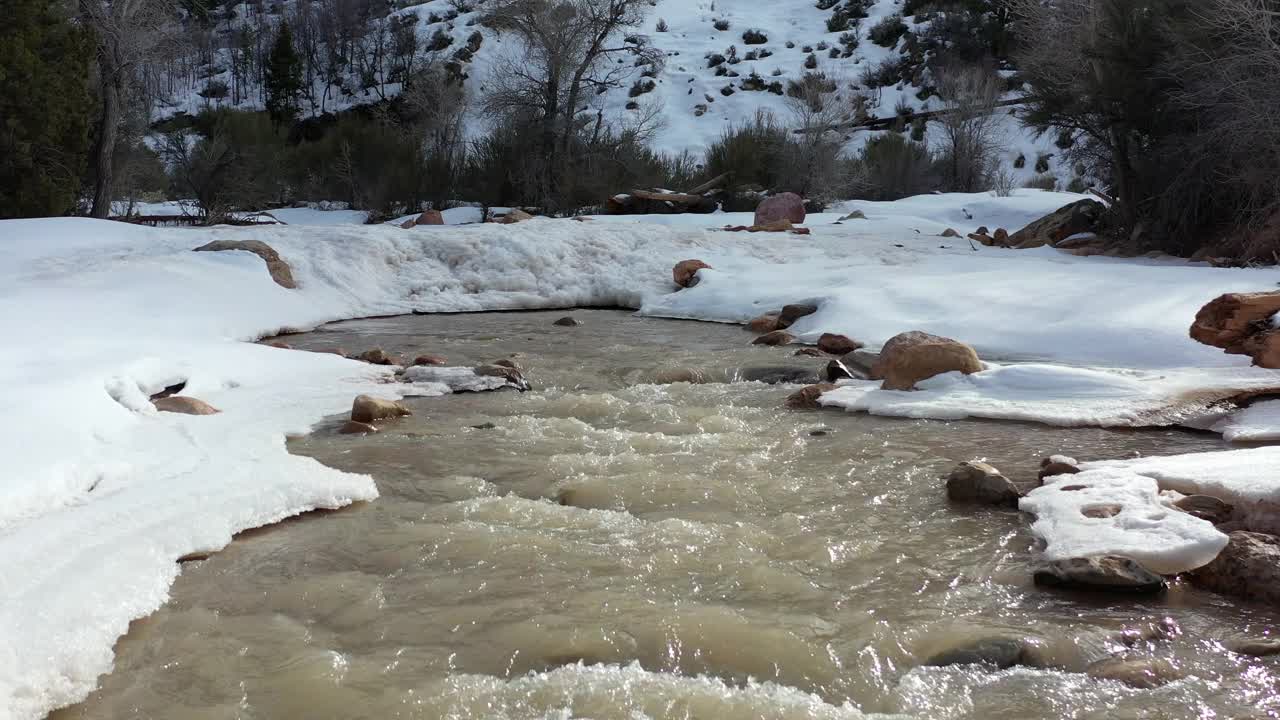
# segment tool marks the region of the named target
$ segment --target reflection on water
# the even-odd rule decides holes
[[[168,606],[134,626],[118,646],[116,669],[86,703],[55,714],[59,718],[847,718],[878,712],[932,718],[1133,718],[1268,717],[1280,711],[1275,660],[1243,658],[1222,647],[1231,638],[1268,632],[1278,616],[1178,585],[1162,599],[1089,598],[1037,591],[1029,582],[1031,538],[1017,512],[948,508],[938,478],[961,459],[985,458],[1016,479],[1031,478],[1041,456],[1059,451],[1082,459],[1217,449],[1217,438],[1180,432],[1069,430],[1008,423],[909,421],[781,409],[793,386],[717,382],[652,384],[682,378],[716,381],[742,377],[745,369],[782,365],[814,372],[822,363],[781,348],[747,347],[750,337],[737,327],[648,320],[610,311],[578,311],[581,328],[552,327],[560,313],[404,317],[343,323],[288,340],[296,347],[443,354],[461,365],[517,354],[536,391],[409,400],[416,414],[370,437],[338,436],[336,418],[290,448],[335,467],[374,475],[383,495],[377,502],[245,533],[222,554],[185,566]],[[1087,677],[1085,666],[1124,650],[1115,633],[1163,616],[1175,620],[1183,632],[1170,640],[1138,643],[1130,655],[1165,658],[1185,678],[1153,690]],[[963,642],[990,637],[1027,638],[1046,668],[920,667],[925,658]]]

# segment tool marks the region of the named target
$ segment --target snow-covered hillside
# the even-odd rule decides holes
[[[652,10],[636,34],[665,58],[661,67],[638,66],[624,85],[592,99],[592,109],[623,126],[656,111],[663,129],[653,139],[654,148],[667,153],[701,153],[727,129],[765,110],[785,124],[792,120],[786,93],[789,84],[817,72],[834,82],[842,102],[853,104],[856,97],[869,117],[892,117],[901,112],[943,109],[943,101],[922,89],[930,81],[926,71],[907,63],[906,34],[884,45],[872,41],[873,31],[887,18],[898,16],[909,33],[923,34],[929,16],[903,15],[905,0],[866,0],[866,17],[853,20],[846,30],[831,30],[828,22],[840,7],[820,9],[814,0],[652,0]],[[412,21],[426,61],[444,65],[463,77],[471,101],[483,96],[500,57],[519,54],[518,42],[481,24],[488,0],[458,3],[453,0],[431,0],[397,9],[376,29]],[[1019,186],[1044,171],[1058,176],[1060,189],[1073,177],[1051,135],[1038,137],[1011,116],[1012,108],[999,109],[1002,163]],[[302,103],[304,115],[338,111],[398,94],[401,85],[380,76],[343,79],[341,88],[327,87],[318,76],[313,84],[311,101]],[[231,98],[205,99],[198,89],[174,94],[157,108],[157,118],[231,105]],[[869,79],[869,72],[891,62],[901,62],[907,77],[884,85]],[[208,81],[231,82],[229,49],[209,67]],[[877,133],[862,131],[844,133],[846,150],[855,151]],[[474,110],[467,121],[467,132],[475,137],[487,131],[487,122]],[[272,23],[272,18],[246,12],[227,25]],[[262,108],[260,93],[252,89],[235,107]],[[931,123],[925,133],[931,145],[938,142],[938,128]],[[283,3],[285,17],[299,0]]]

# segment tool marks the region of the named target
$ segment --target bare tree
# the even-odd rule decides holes
[[[97,123],[91,161],[96,179],[91,214],[95,218],[108,218],[112,202],[114,155],[124,105],[129,102],[138,73],[148,61],[155,59],[171,35],[171,7],[168,0],[79,0],[79,13],[82,21],[93,30],[96,40],[96,74],[101,110]]]
[[[944,145],[940,150],[948,189],[961,192],[975,192],[989,189],[993,175],[997,169],[1001,149],[999,119],[996,113],[996,105],[1000,96],[999,76],[980,66],[944,68],[938,72],[937,85],[939,94],[947,104],[949,110],[938,117]]]
[[[833,199],[848,183],[841,170],[849,165],[843,161],[841,152],[842,136],[837,129],[854,118],[858,105],[845,99],[837,89],[843,84],[823,77],[811,76],[793,85],[787,101],[792,118],[793,137],[782,150],[785,167],[783,184],[801,195],[826,200]]]

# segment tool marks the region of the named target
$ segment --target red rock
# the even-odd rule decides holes
[[[442,213],[437,210],[427,210],[420,214],[414,221],[415,226],[434,225],[445,225]]]
[[[755,345],[778,346],[792,344],[795,340],[795,336],[783,330],[777,330],[758,337],[753,343]]]
[[[709,265],[700,260],[694,259],[690,259],[679,262],[673,267],[673,279],[676,284],[683,288],[687,288],[695,286],[698,280],[697,275],[698,271],[702,269],[712,269]]]
[[[972,347],[954,340],[917,331],[912,331],[896,336],[886,343],[871,373],[873,379],[883,379],[883,390],[912,390],[917,382],[948,372],[957,371],[967,374],[980,372],[983,366]]]
[[[806,213],[803,200],[800,196],[793,193],[781,193],[764,199],[758,206],[756,210],[753,225],[758,226],[765,226],[781,220],[786,220],[793,224],[801,224],[805,221]]]
[[[828,333],[824,333],[818,340],[817,347],[824,352],[834,355],[845,355],[858,349],[862,348],[864,344],[843,335]]]

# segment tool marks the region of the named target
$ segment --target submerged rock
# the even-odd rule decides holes
[[[1259,639],[1249,639],[1237,640],[1227,644],[1230,650],[1239,654],[1261,657],[1280,655],[1280,639],[1270,638],[1263,638]]]
[[[193,249],[195,252],[244,251],[252,253],[260,257],[266,265],[272,280],[282,287],[289,289],[296,289],[296,284],[289,264],[282,259],[276,250],[262,241],[254,240],[233,241],[229,240],[217,240]]]
[[[700,260],[694,259],[690,259],[679,262],[673,267],[673,279],[676,285],[682,288],[687,288],[694,287],[698,281],[697,274],[700,269],[712,269],[709,265]]]
[[[447,359],[441,356],[432,354],[424,354],[416,357],[412,362],[412,366],[442,366],[447,365]]]
[[[1105,659],[1094,663],[1086,669],[1086,674],[1096,679],[1116,681],[1137,689],[1153,689],[1186,677],[1175,665],[1166,660],[1156,658],[1140,657],[1127,658],[1121,657]]]
[[[777,346],[787,345],[795,342],[795,336],[783,330],[777,330],[761,336],[755,339],[752,344],[756,345]]]
[[[759,382],[767,384],[804,384],[813,383],[818,381],[817,373],[811,369],[800,367],[773,366],[769,367],[743,368],[738,372],[738,376],[744,382]]]
[[[1021,495],[1016,485],[992,466],[986,463],[974,461],[961,463],[947,476],[946,485],[948,497],[951,501],[1010,506],[1016,505]]]
[[[1166,589],[1167,584],[1163,577],[1148,570],[1131,558],[1116,556],[1096,556],[1085,558],[1076,558],[1053,561],[1041,564],[1034,572],[1033,577],[1037,585],[1069,590],[1095,591],[1146,594],[1158,593]]]
[[[976,353],[972,347],[952,339],[917,331],[896,335],[886,343],[871,374],[872,379],[883,379],[883,390],[912,390],[917,382],[945,373],[956,371],[966,374],[981,372],[982,365]]]
[[[1247,531],[1238,531],[1229,533],[1227,546],[1212,562],[1191,572],[1190,577],[1195,585],[1224,594],[1267,603],[1274,605],[1280,604],[1280,537]]]
[[[367,395],[360,395],[354,399],[350,419],[360,423],[372,423],[379,420],[402,417],[413,414],[410,410],[400,402],[378,398]]]
[[[817,348],[807,347],[796,350],[792,355],[799,357],[814,357],[819,358],[824,357],[824,353]]]
[[[152,404],[158,411],[163,412],[192,415],[211,415],[220,413],[220,411],[207,403],[194,397],[174,395],[168,395],[153,399]]]
[[[375,365],[386,366],[397,366],[403,364],[399,357],[389,353],[381,348],[373,348],[358,355],[354,359]]]
[[[969,641],[938,653],[926,660],[924,665],[934,667],[944,667],[956,665],[985,665],[1000,669],[1024,665],[1037,667],[1042,665],[1037,646],[1025,638],[1005,637],[989,637]]]
[[[561,327],[573,327],[580,326],[582,323],[576,319],[570,316],[565,316],[554,321],[553,325]]]
[[[821,408],[817,401],[821,395],[836,389],[836,385],[828,383],[818,383],[804,388],[789,396],[786,401],[786,407],[793,409],[800,409],[815,410]]]
[[[363,422],[355,420],[347,420],[338,430],[339,434],[368,434],[380,432],[379,428],[367,422]]]

